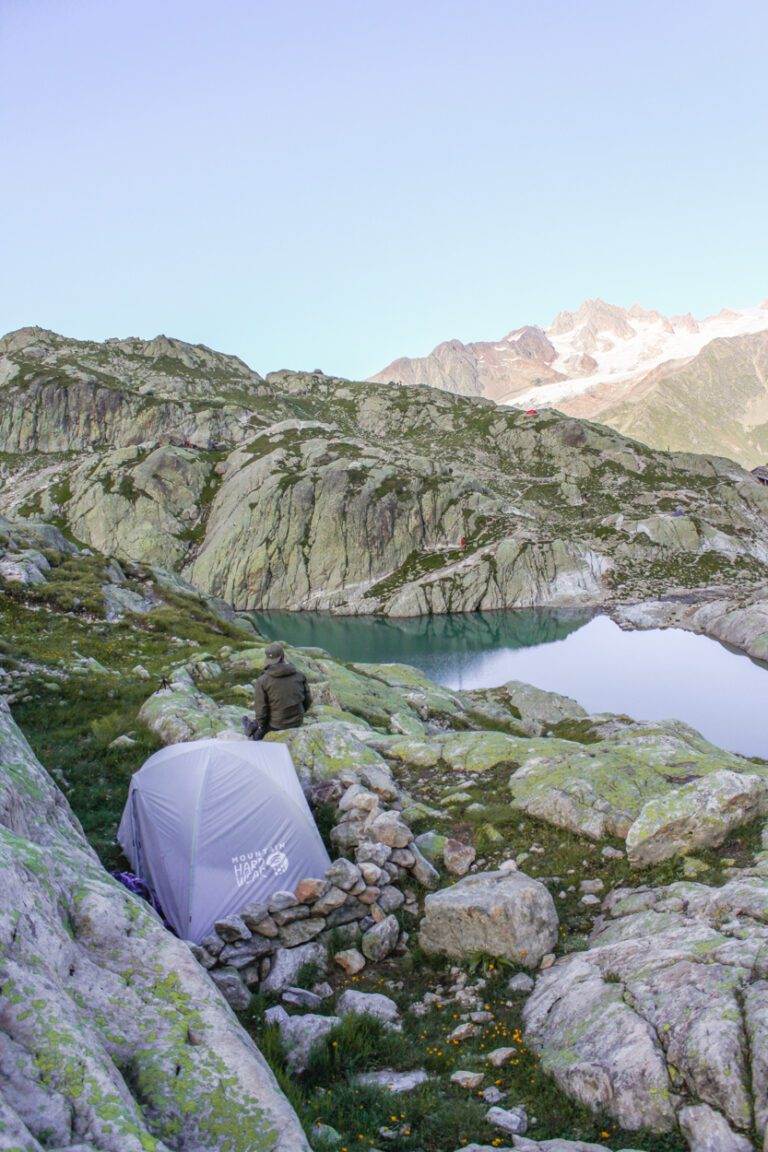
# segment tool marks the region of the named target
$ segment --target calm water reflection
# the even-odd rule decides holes
[[[436,681],[455,688],[490,687],[516,678],[575,698],[590,712],[608,711],[626,713],[640,719],[682,718],[712,741],[731,750],[768,757],[766,710],[768,703],[768,669],[710,639],[675,630],[624,632],[607,617],[575,611],[522,610],[503,612],[398,620],[366,617],[336,617],[321,613],[264,613],[253,616],[259,628],[269,638],[281,638],[293,644],[323,647],[340,660],[371,662],[405,661],[422,669]]]

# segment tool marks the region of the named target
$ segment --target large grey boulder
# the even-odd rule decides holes
[[[128,588],[110,582],[102,586],[105,608],[105,618],[110,622],[115,622],[123,618],[126,613],[141,615],[145,615],[161,605],[162,601],[156,594],[142,595]]]
[[[499,687],[461,693],[461,698],[470,711],[501,727],[512,724],[532,736],[540,735],[547,729],[565,720],[580,720],[587,717],[586,710],[573,699],[557,693],[546,691],[520,681],[510,681]]]
[[[683,1104],[708,1105],[739,1135],[745,1136],[754,1124],[761,1142],[768,1127],[768,890],[768,878],[757,869],[750,874],[739,874],[719,889],[693,883],[617,891],[604,903],[605,921],[594,930],[587,950],[563,958],[541,975],[524,1008],[525,1040],[565,1092],[593,1110],[607,1113],[625,1129],[673,1130]],[[692,1131],[702,1129],[701,1114],[685,1114]]]
[[[455,884],[427,896],[425,900],[425,915],[420,927],[419,942],[425,952],[463,958],[479,953],[506,959],[526,967],[536,967],[543,956],[554,948],[558,934],[558,918],[551,895],[543,884],[518,871],[481,872],[464,878]]]
[[[110,878],[87,843],[67,803],[36,758],[0,700],[0,984],[0,1107],[7,1147],[24,1149],[76,1145],[80,1134],[88,1132],[88,1145],[110,1152],[163,1152],[221,1152],[225,1135],[239,1146],[278,1152],[309,1150],[299,1122],[257,1049],[186,944],[168,933],[148,906]]]
[[[711,773],[703,778],[648,801],[628,831],[626,841],[628,859],[633,866],[640,867],[658,863],[676,855],[702,848],[719,846],[734,829],[754,819],[765,810],[768,799],[768,782],[761,776],[724,770]]]
[[[146,699],[139,712],[139,719],[166,744],[220,736],[227,731],[242,737],[242,719],[251,714],[249,709],[235,705],[219,705],[209,696],[196,688],[191,676],[183,670],[174,674],[170,688],[158,690]]]

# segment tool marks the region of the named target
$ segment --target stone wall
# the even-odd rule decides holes
[[[359,971],[367,964],[406,949],[408,937],[394,913],[400,910],[415,919],[420,912],[413,882],[427,889],[437,886],[439,874],[415,844],[412,832],[396,809],[384,807],[380,796],[356,782],[346,786],[336,780],[326,782],[314,790],[314,800],[336,800],[339,821],[330,834],[333,842],[354,853],[354,861],[344,856],[333,861],[323,877],[307,877],[292,891],[277,891],[268,902],[248,905],[239,914],[220,919],[200,945],[190,945],[193,953],[235,1009],[247,1008],[254,990],[279,991],[295,982],[303,963],[325,968],[329,948],[336,963],[350,974]]]

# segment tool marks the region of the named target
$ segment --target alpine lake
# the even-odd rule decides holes
[[[293,645],[323,648],[343,662],[399,662],[414,665],[443,686],[466,690],[496,686],[517,679],[574,698],[591,713],[611,712],[645,720],[678,719],[690,724],[716,745],[741,754],[768,758],[768,667],[709,638],[674,629],[625,632],[606,615],[579,610],[526,609],[445,616],[401,618],[282,612],[253,613],[252,618],[264,635]]]

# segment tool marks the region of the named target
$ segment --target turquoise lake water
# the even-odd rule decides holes
[[[417,666],[433,679],[449,687],[467,689],[496,686],[514,678],[576,698],[588,711],[625,713],[639,719],[679,718],[694,726],[717,745],[748,755],[768,757],[768,668],[707,638],[672,629],[625,632],[606,616],[579,611],[519,610],[488,613],[397,619],[377,617],[341,617],[323,613],[256,613],[253,618],[264,635],[296,645],[322,647],[339,660],[350,662],[403,662]]]

